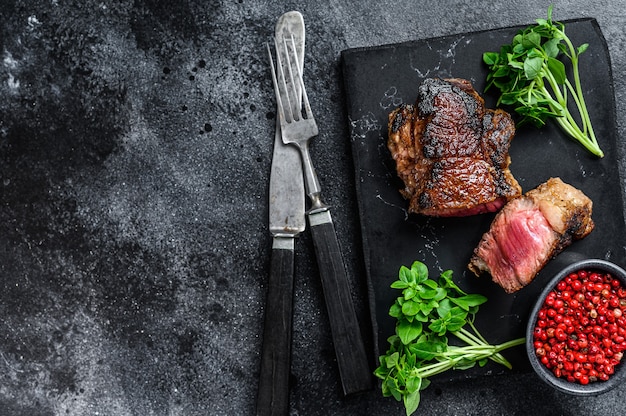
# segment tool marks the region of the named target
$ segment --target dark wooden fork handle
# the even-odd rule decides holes
[[[344,394],[348,395],[369,390],[373,385],[373,379],[355,310],[345,267],[330,213],[327,209],[320,212],[309,213],[309,220],[321,278],[325,300],[331,327],[332,336]]]

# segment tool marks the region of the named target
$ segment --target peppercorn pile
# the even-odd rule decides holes
[[[558,283],[554,289],[549,292],[538,314],[533,336],[535,352],[542,363],[557,377],[585,385],[597,381],[606,381],[614,372],[615,366],[619,364],[626,349],[626,290],[618,279],[607,273],[602,273],[591,270],[582,270],[570,274]]]

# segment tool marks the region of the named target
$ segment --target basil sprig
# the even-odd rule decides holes
[[[511,106],[521,117],[519,125],[530,123],[538,127],[544,126],[547,119],[553,118],[567,135],[580,143],[590,152],[599,157],[604,156],[595,136],[583,94],[579,70],[579,56],[589,48],[587,43],[575,47],[565,32],[565,24],[552,20],[552,6],[549,6],[546,19],[537,19],[536,23],[518,32],[514,37],[511,44],[502,45],[499,52],[484,52],[483,59],[489,69],[485,91],[493,87],[501,92],[497,104]],[[570,60],[573,82],[568,78],[565,63]],[[569,109],[577,109],[577,119]]]
[[[452,281],[452,271],[448,270],[442,273],[437,281],[430,279],[426,265],[416,260],[409,269],[403,265],[399,271],[398,280],[392,283],[390,287],[403,291],[390,308],[389,315],[396,318],[395,334],[388,338],[389,348],[385,354],[379,357],[380,366],[373,372],[381,381],[382,394],[386,397],[393,397],[399,401],[403,401],[407,416],[412,414],[418,408],[420,400],[420,392],[430,384],[428,378],[451,369],[459,370],[471,368],[477,363],[483,367],[490,359],[511,369],[511,365],[499,352],[524,343],[525,338],[521,338],[497,345],[490,345],[480,334],[474,325],[474,320],[480,305],[486,302],[487,298],[478,294],[467,294]],[[449,344],[449,335],[455,339],[455,345]]]

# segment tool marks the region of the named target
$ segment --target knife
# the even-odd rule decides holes
[[[289,408],[289,382],[291,354],[294,278],[294,257],[295,239],[305,228],[305,190],[302,173],[302,164],[299,152],[295,147],[284,144],[281,136],[280,123],[277,116],[269,189],[269,227],[272,238],[271,260],[265,311],[261,359],[261,365],[257,399],[256,416],[287,416]],[[275,38],[282,42],[283,36],[294,34],[300,68],[304,63],[304,51],[305,33],[303,16],[298,11],[291,11],[280,16],[275,27]],[[299,108],[299,102],[293,105]]]
[[[321,192],[308,150],[308,140],[313,136],[306,136],[294,147],[300,151],[304,172],[293,173],[299,176],[304,173],[306,193],[310,200],[310,207],[307,213],[314,246],[326,305],[341,384],[345,396],[369,390],[373,387],[373,374],[370,368],[360,327],[352,299],[348,277],[329,208],[321,200]],[[276,45],[284,44],[284,48],[276,47],[278,69],[286,61],[287,71],[281,71],[281,82],[286,83],[285,88],[274,87],[279,95],[277,102],[290,103],[289,99],[282,96],[283,91],[293,91],[293,97],[303,100],[306,96],[303,85],[301,64],[293,68],[289,59],[282,58],[282,54],[287,53],[289,49],[285,40],[290,38],[291,34],[282,38],[276,38]],[[301,105],[296,105],[294,114],[302,112]],[[295,142],[287,139],[283,133],[283,142],[290,144]],[[296,55],[291,61],[301,62],[300,56]],[[311,118],[310,111],[307,106],[307,113]],[[277,79],[273,75],[273,80],[276,85]],[[290,73],[289,77],[284,76],[285,72]],[[293,72],[298,76],[292,77]],[[310,105],[306,99],[306,106]]]

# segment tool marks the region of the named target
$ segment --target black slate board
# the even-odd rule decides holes
[[[580,189],[593,200],[596,228],[586,239],[576,242],[549,264],[530,285],[513,295],[507,295],[487,277],[477,278],[465,268],[472,252],[493,218],[493,214],[464,218],[438,219],[406,214],[407,203],[397,191],[403,186],[396,175],[394,163],[386,146],[388,112],[402,103],[414,103],[419,83],[426,77],[455,77],[469,79],[491,109],[495,107],[496,95],[483,94],[487,70],[482,61],[482,52],[499,50],[501,45],[509,42],[521,26],[366,48],[350,49],[342,52],[342,66],[346,92],[351,145],[353,152],[359,209],[377,355],[386,352],[388,336],[393,334],[395,321],[388,316],[388,311],[399,291],[389,288],[401,265],[409,266],[415,259],[426,263],[435,278],[443,270],[451,269],[458,284],[470,293],[482,293],[490,299],[482,306],[476,324],[489,341],[496,343],[523,336],[528,314],[534,300],[558,264],[582,256],[606,259],[625,266],[623,202],[617,165],[615,107],[610,60],[605,40],[595,19],[565,20],[566,32],[576,45],[589,42],[590,48],[581,56],[580,70],[587,103],[597,137],[606,156],[602,160],[591,156],[579,145],[570,140],[551,122],[544,128],[525,127],[518,129],[510,150],[512,161],[511,170],[525,192],[555,176]],[[530,369],[523,347],[517,347],[506,354],[518,370]],[[462,373],[463,377],[503,371],[500,367],[489,366]]]

